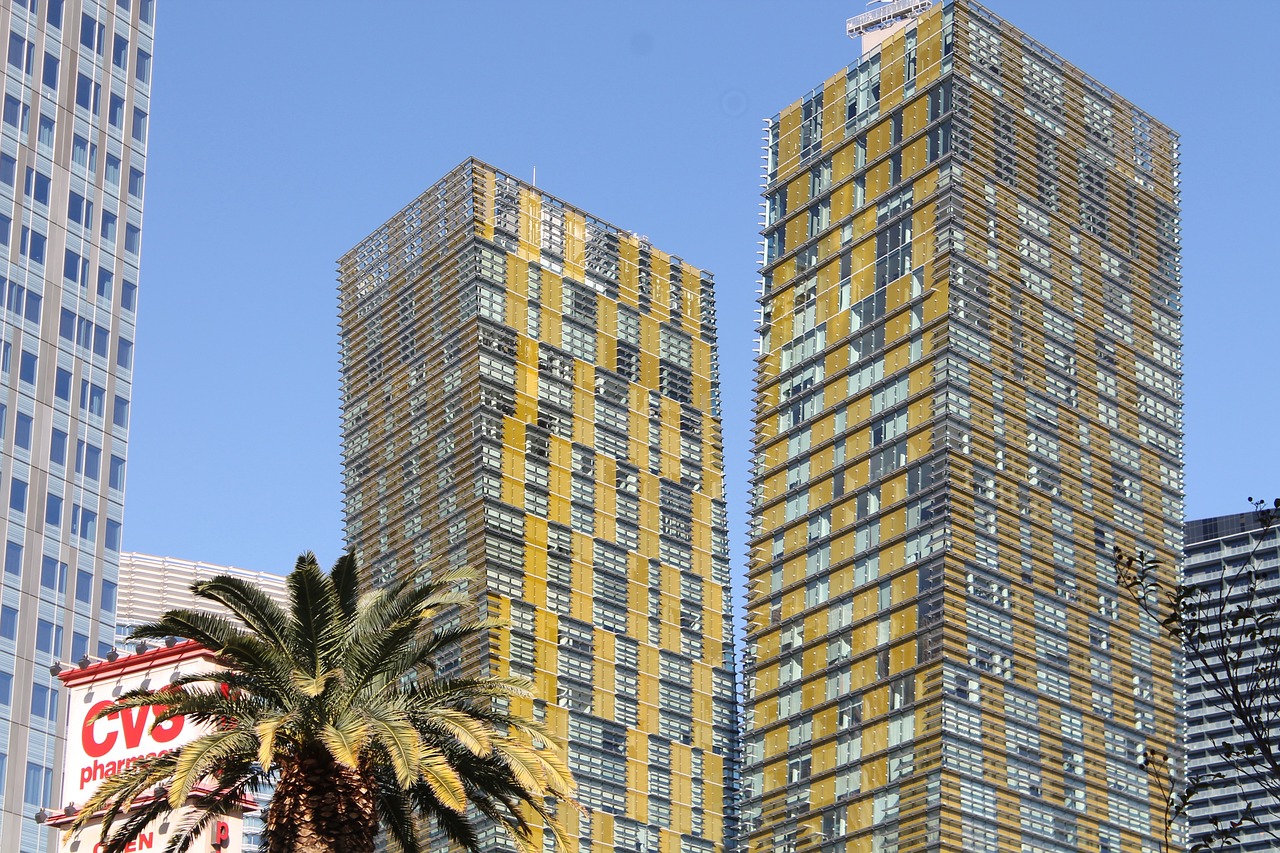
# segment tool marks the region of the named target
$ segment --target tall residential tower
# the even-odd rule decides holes
[[[1112,548],[1153,552],[1172,568],[1182,546],[1178,138],[1146,113],[971,0],[905,1],[850,20],[864,55],[768,121],[765,238],[755,428],[754,510],[749,571],[745,836],[752,851],[1111,851],[1149,849],[1163,833],[1161,799],[1141,768],[1145,753],[1170,751],[1177,727],[1171,645],[1116,584]]]
[[[5,503],[3,581],[0,597],[0,774],[3,778],[0,850],[36,853],[52,849],[51,832],[33,819],[42,808],[56,807],[62,753],[57,665],[102,652],[112,645],[126,460],[149,107],[154,0],[14,0],[1,4],[4,88],[0,132],[0,296],[3,300],[3,352],[0,364],[0,498]]]
[[[720,423],[714,287],[711,276],[625,232],[476,160],[468,159],[339,261],[346,536],[375,585],[398,575],[448,566],[477,567],[476,597],[485,611],[508,621],[482,648],[460,649],[440,670],[529,676],[539,698],[520,710],[544,719],[563,740],[588,816],[572,814],[582,853],[721,853],[733,832],[736,777],[735,690]]]
[[[1210,843],[1215,827],[1241,821],[1239,841],[1229,849],[1245,853],[1272,851],[1280,834],[1280,809],[1264,788],[1239,770],[1252,765],[1246,749],[1252,742],[1245,725],[1256,725],[1273,744],[1280,741],[1280,697],[1276,690],[1277,662],[1272,658],[1280,628],[1266,622],[1280,604],[1280,532],[1271,513],[1249,512],[1187,521],[1185,532],[1185,558],[1182,581],[1203,617],[1200,647],[1204,652],[1204,661],[1189,653],[1186,665],[1186,746],[1188,775],[1207,781],[1188,809],[1190,843]],[[1251,720],[1242,720],[1218,693],[1217,684],[1235,685],[1257,713]],[[1231,614],[1237,608],[1261,617],[1262,636],[1250,635],[1258,625],[1250,615],[1233,624]],[[1229,744],[1238,749],[1234,762],[1223,748]],[[1256,766],[1267,767],[1261,758]]]

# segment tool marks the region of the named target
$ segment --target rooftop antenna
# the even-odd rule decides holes
[[[873,8],[866,12],[847,19],[847,33],[850,38],[860,38],[865,34],[888,28],[908,19],[914,18],[934,5],[934,0],[872,0],[868,5]]]

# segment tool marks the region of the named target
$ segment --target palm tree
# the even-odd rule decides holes
[[[543,823],[568,850],[555,810],[558,801],[573,805],[571,776],[543,726],[503,710],[511,698],[530,696],[527,680],[495,677],[446,678],[435,675],[435,656],[453,645],[485,634],[495,623],[480,619],[444,619],[469,601],[464,590],[474,576],[468,571],[448,571],[426,584],[409,579],[360,595],[354,556],[343,556],[327,575],[310,552],[300,557],[288,580],[290,599],[287,611],[250,583],[226,575],[192,585],[193,594],[225,606],[237,619],[178,609],[132,633],[138,639],[176,637],[191,640],[216,653],[225,670],[180,676],[164,691],[137,690],[124,694],[98,717],[126,708],[151,707],[157,722],[183,714],[208,732],[170,753],[136,762],[129,770],[105,780],[79,813],[70,830],[82,830],[97,813],[104,812],[103,853],[119,853],[155,818],[185,805],[192,805],[165,853],[183,853],[213,820],[236,809],[246,796],[273,781],[276,789],[266,814],[264,845],[269,853],[372,853],[379,830],[385,830],[392,850],[416,853],[419,821],[430,820],[467,851],[478,851],[477,814],[503,827],[522,850],[532,851],[532,819]]]

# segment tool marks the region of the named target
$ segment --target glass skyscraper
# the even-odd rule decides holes
[[[0,595],[0,767],[4,781],[0,828],[0,850],[38,853],[51,849],[51,832],[34,821],[38,810],[66,805],[52,802],[60,771],[63,709],[59,708],[56,666],[105,652],[112,644],[127,451],[151,68],[154,0],[13,0],[0,6],[5,55],[2,123],[0,127],[0,242],[5,250],[0,285],[5,307],[0,365],[0,496],[5,508],[3,586]]]
[[[339,261],[346,536],[374,585],[409,572],[467,565],[479,571],[474,593],[483,613],[507,621],[476,648],[458,648],[438,662],[438,672],[527,676],[538,698],[516,709],[546,722],[564,743],[587,815],[563,814],[584,853],[721,853],[733,835],[736,776],[736,708],[716,345],[715,293],[711,275],[488,164],[468,159],[349,252]],[[503,835],[488,834],[493,849],[507,849]],[[447,849],[444,837],[432,837],[430,850]]]
[[[1117,585],[1112,548],[1154,553],[1171,573],[1183,546],[1178,137],[1155,118],[974,2],[903,0],[849,21],[863,55],[769,120],[748,621],[744,837],[752,851],[1045,851],[1151,850],[1163,833],[1162,799],[1141,766],[1145,754],[1172,751],[1178,722],[1171,643]]]

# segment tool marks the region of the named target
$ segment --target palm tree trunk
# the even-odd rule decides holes
[[[281,768],[281,775],[266,816],[266,833],[269,853],[373,853],[378,829],[372,782],[360,772],[338,765],[324,748],[317,746]]]

